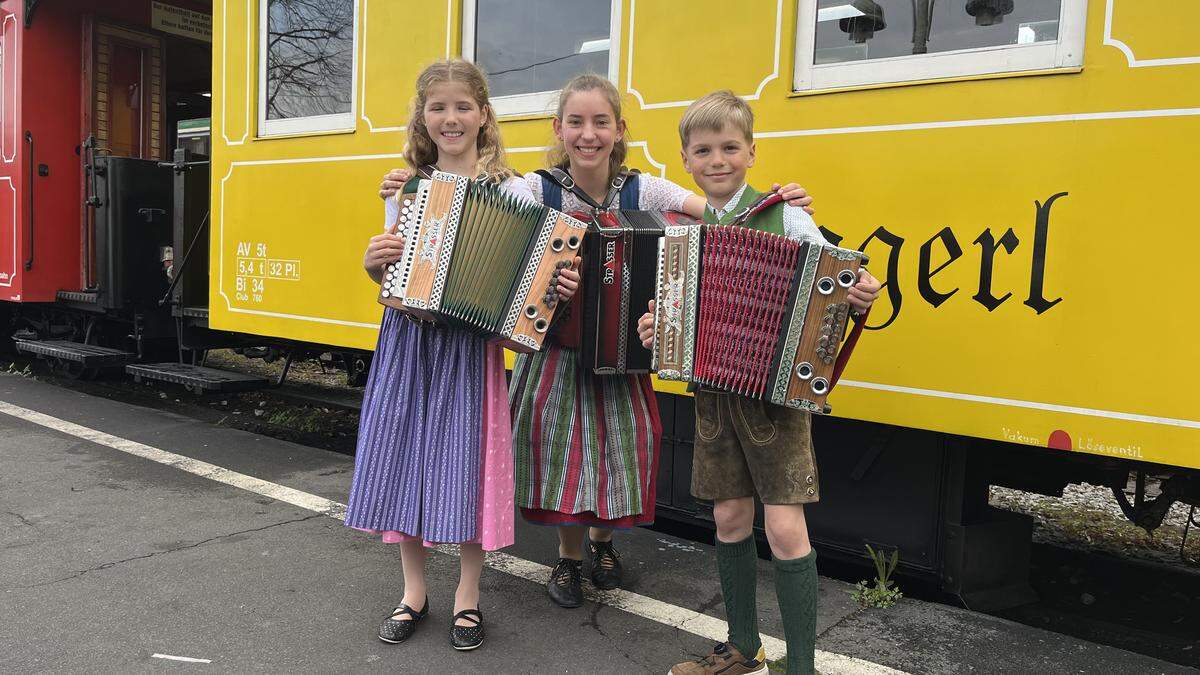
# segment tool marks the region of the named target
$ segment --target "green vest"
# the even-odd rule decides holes
[[[779,203],[761,212],[748,219],[744,226],[780,235],[784,235],[783,218],[783,204]],[[710,206],[706,206],[703,219],[705,223],[726,225],[733,221],[737,214],[757,200],[762,194],[748,184],[737,204],[718,221]]]

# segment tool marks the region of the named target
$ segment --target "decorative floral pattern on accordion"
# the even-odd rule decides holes
[[[424,232],[420,246],[420,252],[419,257],[421,261],[432,263],[435,259],[437,251],[437,246],[441,241],[443,232],[447,218],[443,217],[441,218],[431,218],[430,223]]]

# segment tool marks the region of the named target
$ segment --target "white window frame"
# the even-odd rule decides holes
[[[265,137],[339,131],[354,131],[356,127],[358,95],[360,21],[359,12],[360,0],[350,0],[353,4],[352,73],[350,97],[351,107],[350,112],[281,119],[267,119],[267,38],[268,20],[267,15],[269,0],[258,0],[259,6],[258,47],[259,64],[258,73],[258,137]]]
[[[815,36],[817,25],[817,0],[798,0],[795,66],[793,87],[796,92],[995,74],[1080,67],[1083,63],[1087,0],[1061,0],[1058,41],[1023,45],[1007,45],[840,63],[815,64]]]
[[[497,116],[513,116],[553,114],[557,105],[557,99],[561,89],[555,90],[494,97],[490,101]],[[608,69],[607,76],[610,81],[617,83],[619,62],[622,0],[610,0],[610,25]],[[462,49],[463,59],[475,63],[475,49],[477,0],[464,0],[463,9]]]

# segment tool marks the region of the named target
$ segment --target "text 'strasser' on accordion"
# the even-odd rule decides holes
[[[598,374],[644,373],[651,371],[651,353],[642,346],[637,330],[638,319],[646,312],[649,300],[655,296],[659,240],[668,226],[697,224],[683,213],[633,210],[613,210],[592,216],[584,247],[582,285],[574,312],[578,312],[579,348],[584,365]]]
[[[402,206],[399,232],[406,239],[402,259],[385,266],[379,302],[415,316],[498,338],[506,348],[524,353],[539,350],[559,304],[555,288],[560,271],[570,266],[582,245],[586,224],[559,211],[507,193],[498,185],[444,172],[434,172],[429,180],[421,180],[417,193],[400,195]]]
[[[859,268],[868,258],[861,252],[808,242],[799,242],[774,234],[737,226],[698,226],[668,227],[660,246],[653,351],[653,365],[661,379],[689,381],[707,388],[736,393],[776,404],[817,413],[829,413],[826,399],[853,341],[842,347],[850,311],[846,291],[857,283]]]

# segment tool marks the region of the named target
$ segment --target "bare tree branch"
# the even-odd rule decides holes
[[[291,118],[347,112],[351,109],[353,56],[353,0],[269,0],[267,47],[267,119]]]

